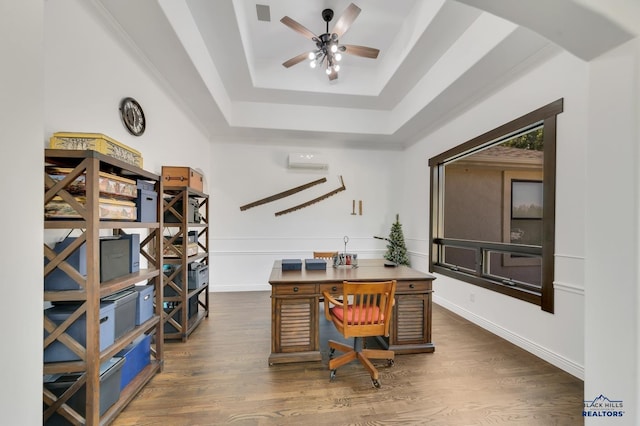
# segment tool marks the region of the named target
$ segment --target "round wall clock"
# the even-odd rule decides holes
[[[134,136],[139,136],[144,133],[146,126],[146,122],[143,110],[139,103],[134,99],[130,97],[126,97],[121,101],[119,109],[122,121],[126,129]]]

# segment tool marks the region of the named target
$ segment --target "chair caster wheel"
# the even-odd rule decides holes
[[[336,370],[334,369],[330,371],[330,380],[332,383],[335,379],[336,375]]]
[[[394,366],[395,364],[394,360],[392,359],[388,359],[387,362],[389,367]]]
[[[372,379],[372,383],[375,388],[380,388],[381,386],[380,381],[376,379]]]

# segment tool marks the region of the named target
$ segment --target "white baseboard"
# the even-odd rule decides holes
[[[463,308],[438,297],[434,293],[433,302],[451,311],[490,332],[508,341],[580,379],[584,381],[584,366],[578,364],[562,356],[543,347],[532,341],[522,337]]]

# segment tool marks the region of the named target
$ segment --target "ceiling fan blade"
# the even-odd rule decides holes
[[[285,68],[288,68],[301,62],[308,58],[309,52],[305,52],[305,53],[300,54],[286,61],[282,64]]]
[[[312,32],[302,25],[296,21],[285,15],[280,21],[285,25],[309,39],[313,40],[315,38],[317,41],[317,36]]]
[[[341,45],[345,47],[344,53],[350,54],[351,55],[364,57],[374,59],[378,58],[379,50],[374,48],[364,46],[352,45]]]
[[[352,3],[351,3],[336,22],[336,23],[333,29],[333,33],[337,34],[339,39],[349,28],[355,19],[357,18],[361,11],[359,7]]]
[[[338,72],[335,71],[335,70],[331,70],[333,71],[328,75],[329,81],[332,81],[338,78]]]

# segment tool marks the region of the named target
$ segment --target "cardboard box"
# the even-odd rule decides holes
[[[164,257],[171,258],[181,258],[183,254],[183,246],[181,242],[180,243],[176,242],[174,245],[170,245],[166,242],[163,248]],[[186,256],[188,257],[197,255],[199,250],[198,247],[198,243],[188,243],[186,250]]]
[[[135,202],[113,199],[99,198],[99,218],[102,220],[128,220],[135,221],[137,216],[137,210]],[[82,217],[71,205],[58,196],[57,196],[44,206],[44,213],[45,219],[81,219]],[[86,197],[82,196],[75,196],[76,201],[84,207],[86,204]]]
[[[135,181],[119,176],[104,172],[100,172],[98,179],[98,186],[101,196],[129,199],[136,199],[137,191],[137,186]],[[70,193],[76,195],[86,195],[86,172],[77,177],[68,185],[64,188]],[[73,169],[69,168],[55,167],[46,167],[46,173],[56,182],[62,181]]]

